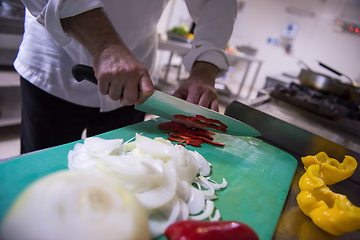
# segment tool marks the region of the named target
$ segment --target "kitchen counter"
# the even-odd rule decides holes
[[[266,159],[264,155],[260,156],[263,160],[259,173],[245,170],[238,172],[231,164],[227,167],[230,157],[229,153],[233,152],[237,155],[242,156],[239,162],[245,161],[255,153],[250,151],[255,151],[256,147],[243,141],[248,138],[241,138],[227,142],[229,150],[220,150],[222,164],[224,165],[223,173],[227,172],[236,173],[237,178],[241,179],[242,175],[252,174],[268,181],[264,184],[256,184],[256,186],[250,186],[253,190],[253,196],[250,196],[252,202],[246,202],[246,208],[253,208],[255,203],[262,203],[258,209],[277,218],[279,216],[273,236],[270,235],[262,239],[285,240],[291,239],[308,240],[330,240],[334,239],[345,240],[359,239],[360,235],[360,230],[350,233],[344,234],[338,237],[328,234],[314,225],[311,220],[302,213],[298,207],[296,197],[299,192],[298,183],[300,176],[305,172],[299,156],[263,139],[259,139],[269,145],[261,144],[267,149],[273,149],[272,145],[278,149],[284,151],[282,156],[288,155],[285,151],[289,152],[297,161],[295,175],[288,173],[291,177],[289,186],[286,181],[286,187],[290,186],[289,192],[281,190],[277,196],[269,197],[269,193],[263,190],[272,184],[272,180],[289,171],[293,171],[293,168],[282,171],[278,171],[284,159],[273,159],[270,154]],[[33,181],[48,172],[54,171],[60,168],[66,168],[66,156],[69,150],[73,148],[74,142],[64,145],[4,160],[8,163],[11,159],[17,161],[19,165],[13,164],[8,166],[9,170],[22,169],[21,174],[23,176],[20,181]],[[149,121],[146,123],[117,130],[101,135],[107,138],[123,138],[127,139],[133,136],[135,130],[151,136],[159,136],[160,131],[153,127],[154,121]],[[334,192],[346,194],[353,204],[360,206],[360,186],[349,180],[346,180],[330,187]],[[237,182],[229,181],[233,186],[233,190],[237,189],[234,196],[230,200],[232,204],[239,204],[241,197],[245,191],[241,185],[246,178],[243,176],[242,180]],[[211,150],[199,149],[199,152],[213,159],[216,154]],[[286,199],[278,214],[277,210],[279,205],[272,202],[274,197],[281,202],[284,194]],[[226,190],[219,192],[219,201],[214,205],[221,208],[223,204],[220,200],[225,198]],[[248,221],[258,221],[260,215],[256,215],[245,218]],[[215,176],[219,170],[216,166],[221,163],[214,161],[213,163],[214,171],[212,176]],[[23,168],[30,160],[33,166],[32,169],[37,168],[36,173],[29,168]],[[269,222],[263,223],[260,229],[266,228],[274,223]],[[235,214],[238,217],[244,217],[244,212]],[[225,212],[221,215],[226,219],[230,217]],[[50,152],[55,153],[51,159],[48,158]],[[255,140],[260,145],[261,141]],[[5,168],[0,168],[0,173]],[[228,139],[232,137],[227,137],[222,140]],[[232,213],[235,209],[231,208]],[[152,127],[148,127],[149,123]]]
[[[298,161],[298,165],[283,209],[272,240],[350,240],[360,240],[360,230],[338,236],[335,236],[328,233],[317,227],[312,221],[312,220],[303,213],[298,206],[296,198],[300,191],[298,184],[300,177],[305,173],[304,167],[301,161],[301,157],[293,153],[292,154]],[[330,189],[334,192],[346,195],[351,202],[356,206],[360,207],[360,185],[348,179],[331,186]]]
[[[211,162],[212,166],[211,180],[220,181],[224,177],[228,183],[226,189],[216,192],[218,197],[214,203],[224,220],[233,220],[243,222],[254,228],[262,240],[270,240],[273,235],[298,163],[291,155],[257,139],[248,137],[237,137],[218,133],[214,140],[227,144],[225,148],[205,144],[200,148],[189,146],[185,148],[198,152]],[[75,142],[66,144],[9,159],[0,165],[0,219],[19,193],[28,185],[41,177],[58,170],[67,169],[67,157],[69,150],[73,150]],[[122,128],[99,135],[99,137],[106,139],[122,138],[126,140],[132,138],[136,132],[152,138],[157,137],[167,138],[166,132],[157,128],[158,124],[167,120],[159,117],[156,121],[148,121]]]
[[[229,105],[225,111],[225,114],[237,119],[250,125],[262,133],[261,139],[270,144],[291,154],[299,162],[283,209],[274,235],[273,240],[302,239],[311,240],[330,240],[334,239],[345,240],[360,239],[360,230],[338,236],[334,236],[320,229],[312,222],[310,218],[303,214],[297,204],[296,197],[300,191],[298,184],[300,178],[305,171],[300,158],[309,155],[314,155],[321,151],[325,151],[330,156],[342,161],[345,155],[354,156],[360,164],[360,153],[353,151],[319,136],[302,128],[296,126],[294,121],[279,117],[278,113],[271,115],[272,112],[266,110],[268,105],[278,106],[274,102],[270,103],[269,97],[265,95],[248,104],[235,101]],[[334,192],[346,195],[355,206],[360,207],[360,168],[359,165],[353,176],[343,181],[328,187]],[[277,112],[282,112],[281,116],[289,116],[286,108],[281,108],[282,104],[278,108]]]

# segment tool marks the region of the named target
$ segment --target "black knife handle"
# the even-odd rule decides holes
[[[94,71],[92,67],[80,64],[76,64],[78,65],[73,66],[72,70],[72,74],[75,79],[80,82],[85,79],[97,85],[98,83],[97,79],[96,79]]]

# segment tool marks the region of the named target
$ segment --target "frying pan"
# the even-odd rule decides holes
[[[312,71],[303,61],[298,62],[302,64],[307,68],[302,69],[298,77],[299,81],[303,84],[307,86],[318,90],[323,92],[342,97],[353,100],[357,102],[359,101],[356,91],[358,90],[353,84],[351,79],[345,75],[331,68],[320,62],[318,63],[322,66],[340,76],[345,76],[349,80],[350,84],[341,82],[341,81],[335,78],[322,74]]]

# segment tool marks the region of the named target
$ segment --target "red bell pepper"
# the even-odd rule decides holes
[[[225,145],[224,143],[214,142],[206,138],[201,136],[197,136],[185,133],[171,133],[170,136],[173,137],[179,137],[185,139],[187,139],[200,140],[203,144],[204,142],[212,145],[224,147]]]
[[[228,126],[227,126],[220,121],[218,120],[213,119],[209,119],[201,115],[188,116],[182,115],[174,115],[174,119],[175,119],[182,122],[183,123],[188,126],[195,127],[203,127],[212,128],[225,133],[227,130]]]
[[[210,131],[196,128],[188,127],[181,123],[173,121],[168,121],[159,123],[158,128],[162,130],[170,131],[170,136],[167,140],[184,143],[194,146],[199,147],[204,143],[207,143],[212,145],[224,147],[225,145],[224,143],[214,142],[213,141],[215,133]],[[204,120],[204,117],[197,115],[193,117],[188,117],[181,115],[174,115],[180,118],[190,118],[194,119],[199,118]],[[210,122],[220,122],[216,120],[205,119]]]
[[[206,222],[207,221],[180,221],[176,222],[168,227],[164,234],[168,240],[258,240],[259,238],[255,231],[247,225],[243,223],[232,221]]]
[[[160,123],[158,126],[159,129],[174,132],[188,132],[189,130],[181,123],[173,121],[167,121]]]

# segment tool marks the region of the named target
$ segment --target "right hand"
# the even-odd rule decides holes
[[[98,87],[101,94],[109,96],[113,100],[119,100],[125,106],[134,104],[139,105],[146,101],[153,93],[154,87],[147,70],[133,55],[120,38],[106,15],[101,8],[96,8],[71,17],[61,19],[61,23],[64,30],[86,48],[92,56],[92,62],[95,75],[98,81]]]
[[[108,95],[111,100],[120,100],[121,104],[125,106],[132,105],[140,105],[146,101],[153,93],[154,87],[148,72],[146,68],[137,60],[126,46],[122,44],[112,44],[104,49],[93,54],[92,62],[96,77],[98,81],[98,87],[101,94]]]

